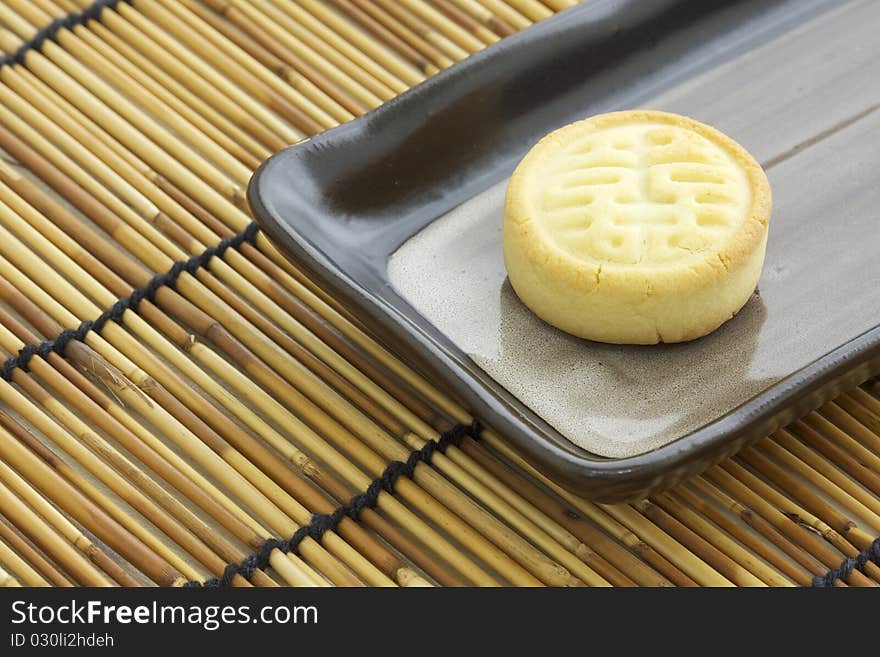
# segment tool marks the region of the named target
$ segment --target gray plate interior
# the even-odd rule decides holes
[[[499,245],[505,181],[459,207],[405,243],[389,261],[389,277],[396,290],[497,381],[574,443],[601,456],[618,458],[643,453],[669,443],[733,409],[776,382],[875,326],[880,312],[880,178],[880,78],[875,67],[880,55],[880,2],[864,0],[823,15],[764,46],[652,99],[647,106],[686,114],[716,126],[747,147],[766,168],[773,188],[774,208],[766,261],[759,291],[736,318],[710,336],[690,344],[637,347],[602,345],[572,338],[539,321],[518,300],[507,282]]]

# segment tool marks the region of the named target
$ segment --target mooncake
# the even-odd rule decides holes
[[[736,314],[755,290],[763,265],[771,207],[771,190],[763,169],[745,149],[716,129],[686,117],[662,112],[641,110],[602,114],[566,126],[544,137],[519,163],[507,187],[503,230],[503,252],[510,283],[521,301],[547,323],[581,338],[617,344],[649,344],[689,341],[710,333]]]

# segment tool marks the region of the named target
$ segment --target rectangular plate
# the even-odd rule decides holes
[[[422,370],[448,384],[476,416],[499,431],[547,473],[575,492],[607,501],[644,495],[694,474],[880,370],[880,234],[876,212],[880,196],[874,173],[880,166],[874,136],[880,128],[880,82],[871,70],[880,50],[871,28],[880,18],[878,3],[816,0],[702,2],[694,0],[591,0],[491,47],[431,79],[367,115],[279,153],[260,167],[249,188],[249,200],[262,225],[296,262],[356,312],[379,335]],[[539,137],[565,123],[602,111],[647,106],[680,112],[719,127],[752,151],[767,169],[774,191],[774,213],[761,291],[732,322],[707,338],[687,345],[616,347],[574,340],[531,318],[505,284],[499,237],[503,184],[516,162]]]

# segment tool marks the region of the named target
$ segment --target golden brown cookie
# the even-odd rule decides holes
[[[543,320],[573,335],[603,342],[633,344],[688,341],[710,333],[730,318],[746,303],[756,286],[763,262],[771,210],[771,188],[761,167],[744,148],[714,128],[680,115],[641,110],[602,114],[564,127],[544,137],[518,165],[508,185],[503,232],[504,255],[510,281],[519,298]]]

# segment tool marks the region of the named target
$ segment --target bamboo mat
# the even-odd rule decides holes
[[[86,0],[4,0],[0,5],[0,50],[10,56],[0,70],[0,314],[0,357],[12,360],[25,345],[59,339],[6,369],[0,384],[0,584],[19,585],[181,585],[188,581],[240,586],[323,585],[805,585],[844,563],[845,578],[835,585],[880,585],[876,537],[880,532],[880,384],[870,381],[673,491],[629,505],[600,505],[577,498],[539,474],[487,428],[478,441],[459,431],[453,444],[398,479],[391,492],[372,486],[374,506],[313,531],[339,505],[370,488],[370,481],[468,416],[455,402],[380,346],[353,317],[285,260],[261,233],[229,243],[251,223],[244,192],[251,173],[272,151],[357,116],[485,46],[573,4],[570,0],[141,0],[93,4]],[[132,309],[119,305],[102,324],[76,329],[168,270],[177,272]]]

